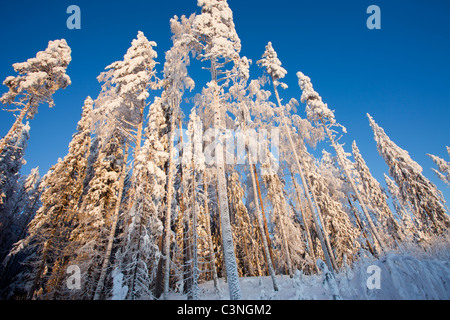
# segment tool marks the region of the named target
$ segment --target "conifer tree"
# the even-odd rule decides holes
[[[25,151],[29,137],[29,132],[30,128],[28,124],[26,125],[21,125],[18,134],[14,134],[4,150],[0,154],[0,242],[0,261],[2,261],[8,253],[11,248],[12,241],[15,237],[13,231],[18,219],[16,207],[21,200],[20,193],[20,171],[25,162],[24,157]]]
[[[403,240],[402,229],[395,219],[387,202],[387,195],[381,187],[377,180],[373,177],[356,144],[355,140],[352,146],[353,154],[355,161],[355,166],[360,176],[360,179],[363,190],[362,195],[365,197],[369,207],[376,215],[377,220],[383,231],[385,243],[390,243],[392,238],[397,241]]]
[[[208,90],[211,94],[212,102],[210,107],[213,121],[213,128],[217,130],[219,134],[216,140],[216,150],[223,150],[223,133],[225,129],[225,116],[226,108],[223,97],[224,88],[228,86],[232,76],[241,75],[248,77],[248,65],[244,65],[246,60],[240,58],[241,42],[236,32],[233,20],[233,14],[226,0],[198,0],[198,6],[202,7],[202,13],[195,17],[193,28],[199,50],[198,58],[204,61],[208,60],[210,64],[209,70],[212,78],[208,85]],[[230,212],[228,202],[224,164],[219,157],[216,161],[218,196],[220,212],[223,249],[230,295],[231,300],[240,300],[242,296],[238,276],[233,237],[230,222]],[[227,70],[226,67],[229,63],[233,63],[233,68]],[[215,155],[221,157],[220,152]]]
[[[377,144],[378,151],[385,161],[389,168],[389,174],[395,181],[399,188],[400,196],[405,202],[408,201],[412,205],[414,214],[420,221],[424,232],[429,234],[431,233],[440,234],[446,230],[450,225],[450,219],[444,208],[444,200],[442,194],[433,183],[428,180],[422,173],[423,169],[418,163],[412,160],[408,152],[400,148],[389,138],[381,127],[376,124],[372,117],[368,115],[371,126],[374,132],[375,140]]]
[[[67,262],[61,254],[68,242],[76,217],[78,201],[82,193],[90,144],[91,116],[93,101],[88,97],[85,102],[81,119],[78,124],[77,131],[69,145],[69,151],[66,157],[51,168],[45,179],[44,190],[41,197],[42,205],[29,226],[29,235],[16,244],[10,255],[16,254],[28,246],[37,247],[36,265],[33,269],[33,283],[28,294],[29,299],[36,295],[53,295],[58,285],[46,283],[51,276],[50,269],[54,276],[62,271],[57,264]]]
[[[187,67],[190,63],[190,55],[193,49],[193,43],[192,26],[194,22],[194,14],[189,18],[182,16],[180,20],[175,16],[171,21],[171,28],[173,35],[173,46],[166,54],[166,61],[164,65],[163,93],[161,98],[166,118],[167,133],[168,139],[166,150],[168,154],[167,165],[166,190],[166,211],[164,219],[164,228],[165,230],[163,255],[164,253],[164,269],[163,290],[164,298],[167,299],[169,291],[170,272],[171,256],[170,251],[172,235],[172,222],[174,193],[175,173],[175,151],[176,126],[177,120],[181,118],[181,111],[180,107],[183,96],[186,89],[192,90],[195,85],[194,81],[189,77]]]
[[[385,245],[376,228],[368,212],[366,204],[362,198],[354,180],[346,163],[346,155],[341,144],[337,143],[334,128],[342,128],[343,132],[346,133],[346,128],[337,123],[333,111],[328,108],[328,105],[323,102],[321,97],[314,89],[310,78],[306,76],[301,72],[297,72],[297,76],[299,80],[299,85],[302,91],[303,91],[301,99],[302,103],[306,103],[306,110],[308,119],[317,125],[323,127],[333,148],[335,149],[339,164],[352,188],[354,193],[357,198],[366,219],[370,227],[372,233],[380,246],[381,250],[385,250],[386,249]]]
[[[310,192],[310,181],[307,181],[304,170],[305,164],[302,154],[297,152],[288,121],[288,113],[292,105],[296,103],[296,101],[292,101],[283,107],[278,91],[278,87],[281,86],[284,90],[288,86],[279,80],[283,79],[288,72],[281,66],[281,62],[278,58],[277,54],[273,48],[272,44],[269,42],[263,55],[263,58],[257,62],[260,65],[265,68],[271,79],[278,107],[277,114],[280,118],[279,122],[285,130],[291,151],[294,157],[294,162],[301,179],[312,215],[315,223],[316,232],[322,247],[327,265],[330,270],[334,269],[333,255],[326,243],[328,242],[327,236],[322,233],[325,231],[320,229],[315,212],[321,218],[320,208],[313,200],[313,196]]]
[[[450,185],[450,163],[439,157],[434,155],[428,154],[428,155],[438,167],[438,170],[437,170],[433,168],[432,169],[439,178],[444,182],[449,185]],[[450,148],[448,147],[447,146],[447,151],[450,157]]]
[[[48,104],[50,108],[54,106],[53,94],[60,89],[64,89],[71,84],[70,77],[66,74],[66,70],[71,60],[71,50],[65,39],[60,40],[50,41],[46,50],[37,53],[36,57],[29,59],[25,62],[21,63],[17,63],[13,65],[14,69],[19,75],[15,77],[10,75],[3,83],[10,90],[1,96],[0,102],[6,105],[14,105],[15,109],[9,111],[14,112],[20,111],[15,122],[5,137],[0,142],[0,155],[8,143],[17,132],[20,132],[22,123],[25,118],[29,119],[33,119],[38,110],[40,104]]]

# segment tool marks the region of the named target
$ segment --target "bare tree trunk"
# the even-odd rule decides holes
[[[99,279],[94,296],[94,300],[100,300],[102,296],[104,290],[106,277],[108,269],[112,251],[116,230],[119,219],[120,207],[124,189],[124,184],[126,176],[126,172],[128,156],[128,145],[126,147],[119,184],[119,191],[116,205],[110,232],[108,243],[103,262]]]
[[[174,164],[173,153],[175,137],[175,130],[176,122],[174,113],[171,117],[170,133],[169,150],[169,163],[167,181],[167,194],[166,203],[167,207],[165,221],[165,229],[164,252],[165,261],[164,268],[164,280],[163,295],[164,301],[168,299],[169,290],[170,272],[170,260],[171,231],[171,224],[172,202],[173,198],[174,178],[175,165]]]
[[[210,264],[212,271],[212,275],[214,283],[214,287],[217,294],[221,291],[220,290],[218,282],[218,278],[217,269],[215,263],[215,254],[214,249],[211,232],[211,223],[208,202],[208,198],[207,187],[205,183],[204,184],[204,194],[203,192],[204,198],[205,213],[206,219],[206,229],[208,245],[211,256]]]
[[[267,221],[265,214],[263,201],[261,193],[260,185],[258,176],[256,166],[257,165],[253,164],[253,168],[255,176],[256,183],[258,191],[258,195],[261,207],[261,214],[263,219],[265,236],[266,238],[270,256],[272,262],[272,266],[274,260],[272,247],[270,237],[268,230]],[[270,275],[270,271],[268,269],[269,273]]]

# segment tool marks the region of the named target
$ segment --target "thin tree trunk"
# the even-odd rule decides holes
[[[309,247],[309,252],[314,262],[313,265],[313,269],[317,270],[316,262],[315,264],[316,259],[314,251],[313,244],[308,224],[308,218],[307,220],[306,210],[302,210],[303,206],[302,207],[302,202],[298,184],[294,177],[293,173],[291,171],[291,175],[292,179],[296,192],[298,201],[302,215],[302,219],[305,226],[305,230],[307,235],[307,239],[310,249]]]
[[[102,296],[104,290],[106,277],[107,273],[107,269],[109,266],[116,230],[119,218],[120,209],[124,188],[124,184],[126,175],[126,171],[128,156],[128,145],[126,147],[119,184],[119,191],[111,228],[107,247],[104,258],[99,279],[94,296],[94,300],[100,300]]]
[[[205,212],[206,220],[206,228],[207,238],[210,254],[211,255],[210,266],[212,270],[213,281],[214,283],[215,292],[219,294],[220,290],[218,283],[218,278],[217,269],[215,263],[215,254],[214,249],[211,232],[211,223],[208,202],[208,196],[207,187],[204,181],[204,193],[203,191],[204,199]]]
[[[256,166],[257,165],[253,164],[253,169],[254,171],[257,188],[261,211],[262,219],[263,217],[264,230],[266,239],[271,261],[272,261],[272,265],[273,267],[273,262],[274,260],[272,247],[269,233],[268,229],[267,220],[265,214],[264,206],[262,197],[261,192],[259,180],[257,172]],[[269,273],[270,275],[270,269],[269,271],[268,269]]]
[[[193,173],[192,180],[192,190],[193,194],[192,206],[193,215],[192,220],[192,227],[193,249],[193,263],[192,296],[192,300],[199,300],[199,295],[198,297],[199,292],[198,281],[199,276],[198,263],[198,247],[197,228],[198,222],[196,196],[196,177],[193,160],[192,162]]]
[[[164,280],[163,295],[164,301],[168,299],[169,290],[170,274],[170,260],[171,231],[171,224],[172,202],[173,198],[174,178],[175,165],[174,164],[173,153],[175,137],[175,130],[176,122],[175,116],[176,115],[172,114],[171,119],[170,130],[169,153],[169,164],[167,180],[167,196],[166,203],[167,207],[165,221],[165,229],[164,252],[165,261],[164,268]]]
[[[261,212],[258,200],[259,198],[261,202],[261,206],[263,205],[262,200],[260,193],[258,195],[258,187],[259,183],[256,179],[256,166],[257,165],[253,164],[252,157],[250,151],[248,151],[248,159],[252,181],[253,190],[254,196],[255,209],[257,217],[259,223],[259,227],[261,235],[263,242],[264,253],[270,277],[271,277],[274,291],[278,291],[279,289],[276,280],[276,276],[275,271],[273,265],[273,260],[270,249],[269,244],[269,239],[268,231],[264,232],[264,222],[265,218]]]
[[[223,142],[220,136],[217,142],[216,140],[216,165],[218,189],[218,197],[221,216],[221,225],[224,257],[227,275],[230,297],[231,300],[242,300],[242,295],[239,280],[234,244],[230,220],[230,212],[228,203],[227,184],[225,174],[225,166],[222,158],[223,154],[217,154],[223,150]],[[214,88],[214,110],[215,114],[214,125],[217,130],[221,130],[219,91],[220,89],[217,83],[217,78],[214,59],[211,62],[211,68],[212,80]]]
[[[355,217],[358,225],[360,228],[366,240],[369,250],[373,256],[375,253],[371,244],[365,231],[360,219],[359,218],[357,214],[356,208],[354,208],[354,206],[350,199],[351,198],[347,198],[348,202]]]

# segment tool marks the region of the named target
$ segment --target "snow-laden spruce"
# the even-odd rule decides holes
[[[223,96],[224,88],[228,86],[233,77],[248,77],[248,60],[240,57],[241,42],[237,34],[233,20],[233,14],[226,0],[199,0],[198,4],[202,9],[202,13],[196,16],[193,25],[193,32],[197,42],[199,59],[210,62],[211,82],[207,85],[212,94],[212,103],[210,107],[213,115],[212,127],[221,133],[216,141],[219,150],[223,144],[222,134],[225,128],[225,119],[226,107],[223,103]],[[221,215],[221,231],[230,296],[232,300],[241,300],[241,290],[238,278],[237,262],[234,250],[234,244],[230,221],[230,212],[229,208],[224,164],[216,163],[217,175],[218,198]],[[228,63],[232,63],[231,70],[227,67]]]
[[[69,151],[64,159],[60,159],[58,163],[51,168],[44,181],[43,192],[41,198],[42,206],[30,224],[27,237],[17,242],[9,255],[13,256],[24,250],[35,250],[35,256],[31,255],[29,261],[31,268],[27,271],[31,280],[31,286],[26,297],[30,299],[38,296],[55,297],[63,282],[65,263],[67,263],[67,256],[70,252],[66,251],[71,239],[71,233],[76,223],[79,202],[83,189],[83,185],[90,145],[91,116],[93,101],[88,97],[83,108],[82,118],[78,124],[77,131],[69,145]]]
[[[366,219],[370,227],[372,234],[380,246],[381,250],[385,250],[386,247],[373,222],[370,216],[365,202],[361,195],[351,174],[351,168],[347,165],[346,156],[342,145],[337,142],[334,128],[341,128],[344,133],[347,133],[346,128],[340,124],[336,122],[334,112],[328,108],[327,104],[323,102],[321,97],[314,89],[310,78],[306,76],[301,72],[297,72],[297,76],[299,80],[299,85],[302,91],[301,102],[306,104],[306,112],[309,120],[317,126],[323,127],[333,148],[335,149],[339,164],[352,188],[354,193],[357,198]]]
[[[415,216],[420,222],[420,231],[430,234],[440,234],[446,230],[450,225],[450,219],[444,207],[445,201],[442,194],[433,183],[426,178],[422,173],[422,167],[410,157],[409,153],[396,145],[387,135],[383,129],[374,120],[370,115],[367,115],[374,133],[375,139],[379,153],[382,156],[389,168],[389,174],[395,181],[399,188],[399,194],[402,200],[411,204]]]
[[[405,236],[401,226],[395,218],[387,202],[388,197],[377,180],[372,175],[357,146],[356,141],[354,141],[352,147],[356,168],[359,174],[362,188],[362,196],[366,198],[366,202],[371,212],[374,212],[378,223],[382,230],[384,242],[394,246],[394,242],[403,240]]]
[[[313,202],[312,196],[310,193],[311,186],[305,175],[304,170],[305,164],[301,153],[298,153],[292,136],[292,126],[288,125],[290,121],[288,116],[292,107],[299,103],[295,100],[292,100],[287,104],[283,106],[278,90],[278,85],[286,89],[286,85],[278,81],[283,78],[287,73],[281,66],[281,62],[277,57],[271,43],[269,43],[264,54],[262,59],[258,61],[259,65],[264,66],[272,81],[273,89],[276,98],[278,109],[274,113],[279,117],[278,121],[283,127],[287,135],[289,145],[294,158],[297,171],[301,178],[302,184],[306,194],[309,207],[315,224],[316,232],[324,251],[325,260],[330,270],[333,270],[333,265],[337,265],[333,261],[333,256],[326,244],[328,240],[327,235],[323,234],[325,230],[321,230],[316,215],[321,216],[320,209],[316,202]]]
[[[432,168],[432,169],[439,178],[444,182],[449,185],[450,185],[450,163],[439,157],[434,155],[428,154],[428,155],[438,167],[438,169],[436,169]],[[447,147],[447,151],[450,157],[450,147]]]
[[[24,159],[25,151],[30,136],[29,133],[30,128],[27,122],[27,125],[20,124],[18,132],[13,135],[6,147],[0,154],[0,263],[5,258],[11,248],[15,236],[13,228],[15,227],[18,219],[16,207],[21,200],[20,197],[20,171],[22,167],[26,162]]]

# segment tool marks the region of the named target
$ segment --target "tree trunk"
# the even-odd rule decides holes
[[[302,215],[302,219],[305,226],[305,230],[307,235],[307,240],[310,248],[309,249],[310,254],[314,262],[313,265],[313,269],[317,270],[316,262],[315,264],[316,259],[314,251],[313,244],[308,224],[308,218],[307,220],[306,209],[304,212],[302,209],[302,202],[300,193],[299,188],[292,172],[291,173],[292,180],[296,191],[298,201]]]
[[[204,194],[203,192],[204,198],[205,213],[206,219],[206,229],[208,245],[211,257],[210,264],[212,271],[212,275],[214,284],[215,292],[219,294],[220,290],[218,283],[218,278],[217,269],[215,263],[215,254],[214,249],[211,232],[211,225],[209,209],[208,202],[208,197],[207,186],[204,181]]]
[[[175,168],[173,156],[173,150],[174,148],[176,119],[174,114],[172,114],[171,119],[170,130],[169,153],[169,163],[167,179],[167,190],[166,207],[165,227],[164,254],[165,259],[164,270],[164,279],[163,296],[164,300],[168,299],[169,290],[170,272],[170,260],[171,230],[171,224],[172,202],[173,198],[174,178],[174,174]]]
[[[225,174],[225,165],[223,162],[223,154],[218,154],[223,151],[223,142],[220,134],[218,141],[215,141],[216,145],[216,164],[218,191],[218,199],[221,216],[220,214],[223,246],[223,250],[230,296],[230,300],[242,300],[242,295],[239,280],[236,257],[230,220],[230,212],[228,203],[227,184]],[[221,131],[220,107],[219,94],[220,89],[217,83],[217,77],[214,59],[211,62],[211,68],[212,80],[214,88],[214,123],[215,129]]]
[[[273,266],[273,262],[274,260],[272,247],[269,233],[268,229],[267,220],[265,214],[263,201],[261,193],[260,185],[258,176],[256,166],[257,165],[253,164],[253,169],[254,171],[257,188],[259,200],[261,207],[260,207],[263,220],[265,236],[267,241],[268,251],[269,249],[270,258],[272,262],[272,266]],[[270,275],[270,269],[269,271],[268,269],[269,273]]]

